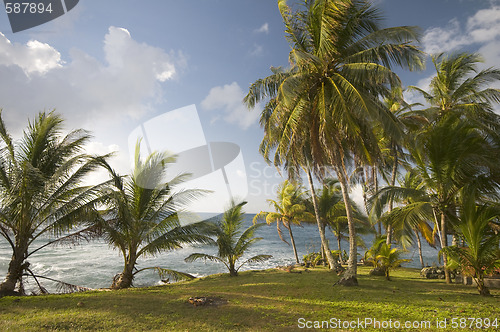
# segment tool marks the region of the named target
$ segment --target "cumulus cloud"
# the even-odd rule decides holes
[[[0,76],[6,78],[0,81],[0,107],[4,109],[4,117],[12,123],[22,123],[35,112],[55,108],[63,114],[70,126],[80,127],[95,123],[97,118],[101,121],[124,119],[124,114],[136,119],[151,109],[150,105],[162,100],[162,92],[161,83],[174,78],[178,68],[185,60],[181,53],[167,52],[162,49],[134,40],[128,30],[111,26],[104,37],[103,48],[105,61],[101,61],[78,49],[71,49],[68,62],[62,61],[60,53],[53,46],[33,40],[26,44],[12,43],[0,33]]]
[[[224,120],[229,123],[236,124],[241,128],[245,130],[255,123],[256,123],[260,113],[257,109],[249,111],[246,106],[242,103],[245,93],[237,83],[235,82],[228,85],[219,86],[212,88],[206,98],[201,103],[201,107],[206,110],[211,111],[217,110],[222,111]]]
[[[13,44],[7,39],[5,35],[0,32],[0,66],[16,66],[22,69],[26,76],[29,76],[33,74],[43,74],[53,69],[62,67],[61,54],[55,49],[48,44],[33,40],[29,41],[26,45],[17,44]]]
[[[269,32],[269,25],[267,22],[265,23],[260,27],[259,28],[254,30],[256,33],[263,33],[268,34]]]
[[[452,19],[446,27],[437,27],[428,29],[425,34],[423,40],[424,50],[428,53],[446,52],[455,51],[464,46],[475,44],[495,43],[496,45],[500,45],[499,36],[500,38],[500,6],[491,2],[491,7],[486,9],[481,9],[472,16],[468,18],[467,23],[463,27],[457,19]]]

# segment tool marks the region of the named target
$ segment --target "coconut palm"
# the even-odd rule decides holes
[[[431,57],[437,74],[431,81],[428,92],[415,86],[410,88],[421,93],[429,104],[429,108],[423,111],[430,123],[418,132],[410,147],[410,151],[415,160],[429,194],[434,201],[433,209],[437,216],[442,249],[448,245],[447,237],[449,224],[448,214],[454,215],[457,196],[461,188],[478,177],[489,176],[489,181],[482,181],[490,186],[486,191],[494,192],[500,180],[497,162],[489,162],[491,155],[498,155],[500,125],[499,116],[493,112],[493,103],[500,103],[500,90],[488,87],[500,79],[500,70],[492,68],[479,71],[478,66],[482,59],[480,55],[464,53],[448,55],[442,53]],[[446,281],[451,282],[449,271],[446,269]]]
[[[49,245],[66,240],[76,240],[96,236],[96,228],[89,224],[95,219],[94,205],[99,199],[100,186],[83,186],[82,181],[87,175],[97,168],[104,157],[93,157],[83,153],[84,146],[91,138],[90,134],[82,129],[74,130],[63,136],[63,119],[54,112],[41,112],[28,125],[19,141],[14,141],[7,130],[0,111],[0,231],[0,235],[5,238],[12,249],[12,254],[6,277],[0,286],[0,295],[13,294],[18,283],[20,293],[24,292],[22,284],[22,277],[27,274],[36,278],[36,273],[31,270],[29,260],[34,253]],[[43,245],[33,249],[34,242],[44,239],[45,234],[57,238],[51,241],[47,240]],[[81,226],[79,232],[67,234],[77,225]]]
[[[348,267],[342,278],[341,285],[357,285],[357,259],[356,240],[352,209],[350,203],[346,164],[352,153],[367,163],[372,163],[380,153],[373,130],[374,124],[380,124],[386,134],[399,135],[400,131],[394,116],[383,108],[377,97],[387,92],[387,86],[397,84],[399,78],[389,69],[395,64],[412,70],[422,66],[422,53],[410,43],[419,35],[414,27],[404,27],[381,29],[379,13],[368,2],[351,0],[331,1],[325,0],[305,1],[302,8],[294,13],[284,0],[279,0],[278,5],[285,24],[287,38],[292,48],[289,58],[291,67],[279,86],[275,84],[264,86],[266,80],[257,81],[251,88],[245,100],[250,107],[267,97],[271,98],[270,105],[263,112],[265,135],[261,151],[266,157],[275,150],[274,161],[277,165],[292,163],[305,168],[310,183],[310,170],[318,170],[315,175],[321,174],[322,167],[332,167],[340,181],[350,233],[350,251]]]
[[[278,188],[276,194],[278,195],[276,200],[269,199],[267,200],[270,206],[274,208],[275,212],[261,212],[254,216],[254,224],[257,220],[264,219],[268,225],[276,223],[278,234],[281,240],[288,244],[288,242],[284,239],[280,225],[284,226],[288,230],[293,251],[296,262],[298,265],[300,263],[292,230],[292,224],[300,225],[301,221],[310,221],[314,220],[314,216],[306,210],[304,199],[304,195],[305,193],[301,186],[287,180],[285,180]]]
[[[409,156],[405,152],[405,141],[409,140],[412,136],[411,130],[419,128],[428,123],[427,119],[416,112],[412,111],[412,107],[419,105],[418,103],[410,104],[406,103],[403,96],[403,90],[401,86],[393,86],[388,96],[383,99],[384,106],[391,111],[400,122],[405,133],[403,137],[398,140],[394,137],[384,137],[383,132],[379,133],[379,143],[382,148],[382,153],[381,164],[379,168],[380,172],[389,186],[394,187],[396,184],[397,176],[401,165],[408,167],[407,161]],[[386,230],[386,243],[389,245],[392,241],[392,225],[389,223]],[[391,213],[395,202],[390,198],[387,204],[387,212]],[[378,192],[375,189],[373,193]],[[390,176],[386,175],[386,171]]]
[[[343,263],[341,240],[345,239],[349,241],[348,226],[345,209],[345,205],[343,201],[340,186],[337,179],[325,179],[322,189],[318,193],[317,199],[319,214],[323,229],[324,229],[328,226],[334,235],[337,241],[337,249],[339,253],[339,257]],[[371,228],[364,216],[355,209],[353,211],[355,216],[356,228],[356,234],[367,234],[371,232]],[[357,240],[358,245],[363,246],[363,240],[359,236]],[[308,209],[311,210],[312,200],[308,199]],[[351,204],[355,205],[352,201]]]
[[[254,256],[247,259],[237,266],[237,263],[254,243],[262,239],[254,236],[256,230],[266,224],[254,224],[243,231],[244,213],[242,208],[247,202],[242,202],[238,204],[231,202],[231,206],[225,212],[221,220],[217,224],[215,231],[218,250],[217,256],[200,253],[193,253],[184,260],[187,262],[192,262],[198,260],[208,260],[221,263],[225,265],[229,272],[230,276],[237,276],[240,268],[248,263],[265,261],[273,256],[263,254]]]
[[[427,117],[433,121],[438,121],[449,114],[460,113],[470,120],[476,120],[475,124],[482,128],[492,125],[498,129],[498,118],[493,111],[493,104],[500,102],[500,90],[488,86],[500,80],[500,70],[495,68],[479,70],[478,66],[483,60],[482,56],[476,53],[459,53],[450,55],[443,53],[431,56],[437,74],[432,78],[428,91],[418,87],[412,86],[408,89],[414,90],[422,94],[430,106],[426,111]]]
[[[417,242],[420,262],[423,268],[425,266],[422,253],[421,234],[430,246],[435,247],[435,231],[437,226],[431,227],[436,222],[434,217],[431,200],[426,191],[422,180],[415,169],[410,169],[406,174],[400,186],[388,186],[381,189],[370,199],[374,210],[381,209],[390,200],[401,205],[385,213],[381,217],[381,222],[387,225],[391,225],[394,235],[395,240],[405,249]],[[378,212],[373,213],[378,214]]]
[[[460,119],[458,115],[450,115],[434,125],[429,129],[417,135],[410,148],[418,172],[423,182],[432,203],[433,212],[436,217],[436,224],[440,232],[441,247],[444,248],[448,246],[447,236],[450,216],[455,215],[456,203],[462,189],[471,183],[482,182],[482,191],[493,193],[498,190],[498,182],[489,175],[498,173],[498,162],[490,157],[499,153],[498,147],[480,130],[473,123]],[[446,281],[451,282],[448,269],[446,271]],[[443,257],[445,264],[447,258]]]
[[[500,233],[491,227],[492,224],[500,225],[500,207],[498,203],[492,204],[477,204],[476,199],[476,195],[470,193],[463,196],[460,212],[460,221],[455,226],[461,237],[464,241],[467,247],[451,246],[443,248],[442,251],[446,254],[462,268],[462,272],[466,275],[471,275],[475,281],[480,295],[486,296],[490,294],[488,289],[484,283],[484,277],[495,269],[500,268],[500,251],[499,247]]]
[[[404,259],[400,258],[403,252],[398,248],[392,248],[391,245],[387,245],[387,243],[383,243],[380,248],[377,254],[376,258],[378,266],[382,269],[385,273],[386,280],[390,280],[390,271],[397,268],[401,266],[402,263],[412,261],[409,259]]]
[[[154,256],[163,252],[181,248],[185,244],[192,244],[196,243],[211,244],[211,226],[205,222],[198,222],[185,225],[181,225],[178,215],[185,210],[185,206],[194,200],[199,198],[203,193],[195,189],[189,190],[175,191],[176,186],[188,177],[184,173],[166,181],[167,166],[175,161],[175,157],[162,152],[153,152],[143,160],[140,154],[140,142],[138,141],[135,151],[134,168],[131,176],[120,176],[108,165],[104,163],[113,181],[113,186],[106,191],[105,210],[101,212],[102,217],[98,225],[104,235],[104,239],[113,247],[118,249],[122,255],[124,260],[123,271],[115,276],[112,286],[113,290],[131,287],[136,275],[143,271],[152,269],[159,273],[161,277],[168,276],[175,279],[191,278],[188,274],[157,266],[137,269],[140,258],[147,256]]]

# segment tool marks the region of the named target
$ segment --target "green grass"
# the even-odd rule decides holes
[[[393,272],[392,281],[387,281],[382,277],[368,277],[368,267],[359,269],[359,287],[346,288],[332,285],[339,277],[324,269],[314,269],[309,272],[293,273],[277,270],[243,272],[236,278],[225,275],[215,275],[192,281],[156,287],[104,292],[93,292],[63,295],[50,295],[17,298],[11,297],[0,298],[0,331],[85,330],[153,331],[158,330],[166,331],[267,330],[298,330],[298,319],[303,318],[307,321],[328,321],[332,318],[347,320],[373,318],[382,321],[431,321],[431,330],[435,330],[436,319],[448,319],[448,330],[457,330],[450,327],[452,318],[480,317],[500,320],[499,309],[500,290],[492,290],[492,297],[480,297],[474,287],[453,284],[448,286],[441,280],[425,280],[419,277],[417,269],[400,269]],[[193,296],[209,296],[222,298],[228,302],[222,305],[194,307],[186,301]]]

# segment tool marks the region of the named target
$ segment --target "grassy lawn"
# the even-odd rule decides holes
[[[81,330],[106,330],[135,331],[146,330],[183,331],[238,330],[298,330],[299,318],[304,318],[303,323],[307,321],[328,321],[332,318],[344,321],[371,318],[381,321],[431,321],[431,330],[436,330],[436,320],[448,319],[446,330],[458,330],[451,327],[451,319],[473,317],[499,319],[500,290],[492,290],[492,297],[486,298],[480,297],[474,287],[453,284],[448,286],[441,280],[423,280],[415,269],[399,269],[393,273],[393,281],[387,281],[382,277],[368,277],[369,268],[360,268],[359,287],[347,288],[332,285],[339,278],[325,269],[314,269],[309,272],[291,273],[279,270],[256,271],[241,273],[239,277],[231,278],[226,275],[215,275],[192,281],[156,287],[116,291],[25,297],[21,298],[9,297],[0,298],[0,331]],[[223,299],[219,304],[195,307],[186,301],[193,296],[206,296]]]

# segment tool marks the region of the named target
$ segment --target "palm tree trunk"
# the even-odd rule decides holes
[[[317,223],[320,235],[321,243],[323,249],[324,249],[327,260],[329,264],[331,270],[341,271],[342,267],[334,258],[329,248],[325,233],[322,227],[322,223],[319,216],[319,211],[316,194],[315,193],[314,186],[311,173],[308,168],[306,171],[311,192],[311,195]]]
[[[372,175],[373,191],[372,195],[376,193],[378,190],[378,181],[377,177],[376,168],[377,167],[373,166],[371,168]],[[380,235],[382,234],[382,226],[380,221],[377,221],[377,234]]]
[[[337,242],[339,254],[339,258],[342,264],[344,261],[344,259],[342,255],[341,243],[341,239],[340,235],[338,236],[337,237]]]
[[[298,256],[294,239],[292,231],[292,224],[290,223],[288,228],[291,241],[292,246],[294,253],[294,254],[296,261],[297,264],[301,264],[300,263]]]
[[[237,272],[235,268],[235,260],[231,258],[230,257],[229,268],[230,276],[233,277],[233,276],[237,276]]]
[[[398,164],[398,154],[396,149],[395,148],[394,142],[392,142],[392,146],[394,162],[393,165],[391,177],[391,181],[390,186],[394,186],[395,184],[397,172]],[[387,232],[386,245],[390,245],[392,241],[392,226],[390,223],[387,227]],[[389,214],[393,209],[393,201],[392,197],[389,201],[388,212]]]
[[[446,218],[445,214],[442,210],[440,213],[441,233],[441,246],[442,248],[446,248],[448,246],[447,235],[446,222]],[[446,283],[451,283],[451,279],[450,272],[446,267],[448,262],[447,259],[447,255],[443,253],[443,262],[445,273],[445,277]]]
[[[421,265],[422,268],[426,267],[425,266],[424,259],[423,261],[422,246],[421,241],[418,230],[416,229],[414,229],[415,234],[416,234],[418,249],[419,254],[419,258]]]
[[[349,239],[349,256],[347,269],[339,281],[338,284],[346,286],[353,286],[358,285],[357,276],[357,253],[356,232],[354,222],[353,214],[348,192],[348,184],[345,169],[342,160],[336,160],[335,170],[340,184],[344,202],[346,211],[346,215],[348,223]],[[338,156],[337,159],[341,159]]]
[[[0,297],[6,295],[17,295],[15,289],[17,282],[21,280],[23,272],[25,266],[23,266],[24,258],[26,255],[27,250],[25,248],[28,246],[16,246],[10,261],[7,274],[5,279],[0,285]]]
[[[113,289],[123,289],[128,288],[132,286],[133,279],[134,277],[133,272],[135,265],[136,259],[137,259],[135,255],[132,256],[128,255],[125,260],[125,264],[123,272],[115,276],[111,287]]]

